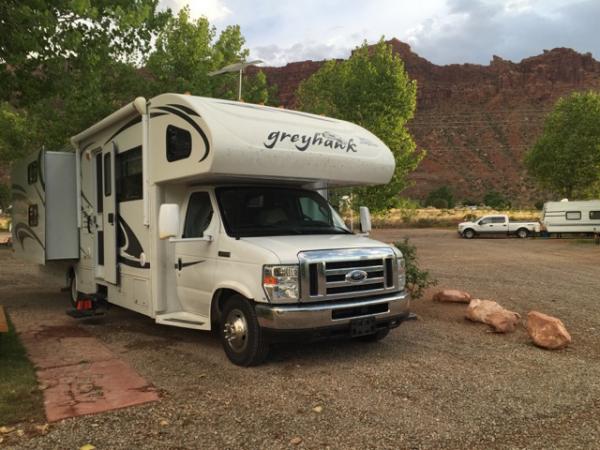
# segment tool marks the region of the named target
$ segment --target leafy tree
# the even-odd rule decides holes
[[[434,206],[439,209],[438,205],[443,204],[442,208],[453,208],[455,204],[454,200],[454,196],[451,189],[447,186],[443,186],[430,192],[426,199],[425,204],[427,206]]]
[[[33,138],[32,137],[26,113],[17,111],[6,102],[0,104],[0,164],[4,164],[14,159],[19,156],[22,149],[28,148]]]
[[[560,99],[546,119],[542,135],[525,157],[525,164],[530,175],[535,178],[541,187],[568,198],[587,198],[600,195],[600,94],[595,92],[575,93],[566,98]]]
[[[8,137],[3,133],[0,145],[0,158],[12,159],[43,145],[49,148],[61,148],[68,144],[68,137],[100,119],[137,95],[146,93],[146,83],[133,63],[148,51],[152,35],[156,29],[161,27],[170,12],[160,13],[156,12],[157,0],[48,0],[8,0],[0,3],[0,100],[12,106],[3,105],[1,123],[27,124],[13,129]]]
[[[418,164],[425,154],[416,150],[416,146],[406,127],[406,122],[413,117],[416,105],[416,82],[409,79],[402,61],[382,39],[378,44],[370,47],[366,43],[355,49],[349,59],[344,61],[329,61],[318,71],[300,85],[297,95],[299,106],[302,110],[334,117],[356,123],[368,129],[388,145],[394,154],[396,169],[391,181],[384,186],[353,189],[353,205],[366,204],[376,211],[381,211],[396,205],[397,194],[408,185],[407,176]]]
[[[158,35],[156,42],[156,49],[148,58],[147,67],[157,80],[157,92],[169,91],[182,93],[188,91],[195,95],[209,96],[211,92],[210,78],[208,74],[213,68],[212,48],[211,44],[215,36],[215,30],[204,16],[194,20],[190,18],[189,6],[181,9],[177,16],[170,17],[165,27]]]

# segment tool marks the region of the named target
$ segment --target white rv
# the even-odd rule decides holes
[[[554,234],[577,233],[591,233],[596,234],[600,233],[600,200],[578,201],[570,201],[566,200],[545,203],[542,214],[542,223],[548,233]]]
[[[84,309],[104,301],[150,316],[158,323],[201,330],[218,329],[228,358],[237,365],[255,365],[265,359],[269,343],[291,335],[306,334],[309,338],[342,335],[377,341],[409,316],[409,297],[405,288],[404,262],[398,248],[350,232],[324,196],[328,187],[382,184],[389,181],[394,171],[394,155],[376,136],[354,124],[301,112],[187,95],[164,94],[147,101],[141,97],[71,139],[76,153],[40,152],[17,166],[13,175],[15,202],[14,246],[17,253],[43,264],[67,264],[73,304]],[[370,230],[368,211],[362,211],[363,232]]]

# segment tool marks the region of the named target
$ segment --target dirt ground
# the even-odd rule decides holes
[[[266,365],[243,370],[228,362],[217,339],[209,333],[159,326],[150,319],[116,307],[105,318],[79,323],[161,390],[161,402],[98,415],[71,419],[52,425],[47,436],[24,437],[10,445],[16,448],[78,448],[90,442],[97,448],[375,448],[598,448],[600,431],[600,247],[577,240],[515,239],[460,240],[453,230],[378,230],[374,236],[390,242],[408,235],[417,246],[421,264],[439,280],[439,287],[464,289],[481,298],[490,298],[524,315],[532,308],[561,318],[573,336],[573,345],[563,351],[550,352],[532,346],[523,328],[508,336],[488,333],[485,326],[463,320],[464,305],[443,305],[431,303],[430,294],[412,304],[420,319],[403,324],[380,343],[373,344],[345,341],[287,345],[274,348]],[[0,303],[7,305],[10,314],[51,322],[67,308],[66,294],[57,292],[58,285],[37,274],[36,268],[13,260],[9,250],[0,248]]]

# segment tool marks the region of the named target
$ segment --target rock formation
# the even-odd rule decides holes
[[[427,156],[411,177],[414,184],[404,194],[417,198],[424,198],[432,189],[445,185],[450,186],[458,199],[480,201],[487,191],[496,190],[513,200],[514,205],[527,205],[546,198],[534,189],[532,182],[526,176],[522,162],[523,155],[540,133],[544,117],[559,97],[581,90],[600,89],[600,63],[588,53],[582,54],[566,48],[553,49],[515,63],[494,55],[489,65],[457,64],[441,66],[432,63],[414,53],[407,44],[394,39],[388,42],[403,60],[408,74],[418,82],[418,104],[415,117],[408,125],[419,147],[427,150]],[[296,107],[295,93],[299,83],[318,70],[324,62],[305,61],[291,63],[282,67],[263,67],[269,82],[277,85],[281,103],[288,108]]]

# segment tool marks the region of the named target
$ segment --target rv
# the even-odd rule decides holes
[[[600,200],[578,201],[570,201],[566,200],[554,202],[545,202],[542,214],[542,223],[548,233],[553,234],[578,233],[600,234]]]
[[[74,153],[42,151],[16,165],[13,174],[14,216],[14,246],[16,254],[44,265],[63,267],[67,273],[72,302],[78,311],[93,309],[106,302],[144,314],[161,324],[203,330],[218,330],[226,354],[233,363],[243,366],[260,364],[266,356],[270,343],[292,337],[303,339],[348,336],[367,341],[380,340],[409,316],[409,296],[405,287],[405,264],[399,249],[369,238],[370,217],[366,208],[361,209],[361,233],[352,233],[326,199],[328,188],[388,183],[395,169],[393,154],[376,136],[354,124],[302,112],[186,95],[164,94],[149,100],[139,98],[72,138]]]

